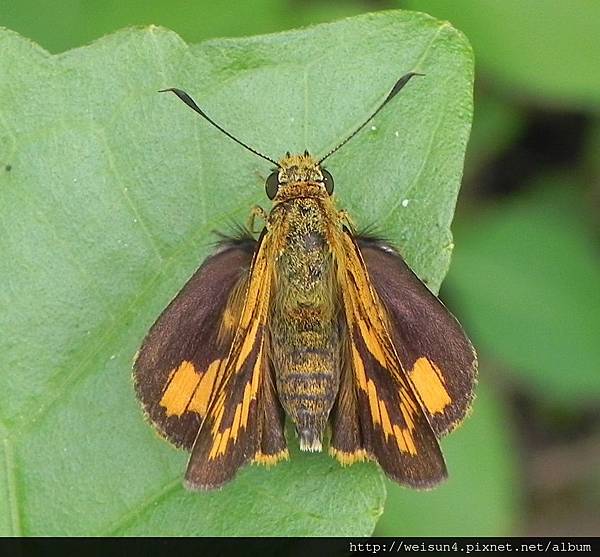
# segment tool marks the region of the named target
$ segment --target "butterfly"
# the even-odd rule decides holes
[[[216,489],[231,480],[239,468],[250,462],[271,466],[290,457],[285,431],[286,417],[294,426],[301,451],[322,451],[324,446],[343,466],[366,460],[376,461],[388,477],[402,485],[418,488],[433,487],[448,475],[438,440],[461,422],[471,407],[477,370],[476,353],[457,320],[411,270],[397,250],[379,238],[356,233],[349,215],[335,206],[333,177],[322,163],[354,136],[417,74],[409,73],[400,78],[374,113],[353,133],[323,157],[317,159],[308,153],[289,154],[277,161],[248,146],[216,123],[181,89],[168,89],[197,113],[237,143],[274,165],[266,181],[266,194],[273,204],[270,212],[254,208],[249,229],[233,238],[225,238],[159,317],[144,340],[134,365],[134,385],[147,417],[161,435],[175,445],[191,452],[184,483],[190,489]],[[252,233],[257,218],[265,221],[257,235]]]

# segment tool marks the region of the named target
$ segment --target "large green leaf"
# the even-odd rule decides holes
[[[491,79],[503,89],[511,94],[533,96],[547,102],[575,107],[590,107],[596,110],[600,107],[600,64],[597,59],[600,48],[600,3],[595,0],[452,0],[402,0],[397,3],[406,8],[425,11],[437,17],[447,19],[466,33],[472,42],[476,54],[481,75]]]
[[[399,243],[415,269],[437,289],[448,266],[452,243],[449,231],[471,119],[472,57],[468,42],[448,24],[407,12],[389,12],[277,35],[213,41],[191,47],[165,29],[125,30],[87,47],[54,57],[8,30],[0,33],[0,162],[0,250],[0,328],[0,501],[0,525],[6,534],[346,534],[370,534],[383,505],[384,489],[377,467],[366,464],[343,469],[325,455],[293,455],[293,459],[270,470],[250,466],[219,493],[186,493],[180,485],[187,457],[157,438],[143,419],[129,379],[132,359],[148,327],[211,249],[211,231],[233,220],[245,220],[252,204],[265,202],[263,183],[270,167],[208,126],[172,96],[155,94],[161,87],[176,86],[188,89],[211,115],[248,143],[273,156],[306,148],[322,154],[355,128],[403,72],[423,71],[368,128],[329,161],[341,202],[361,225],[379,222],[384,233]]]

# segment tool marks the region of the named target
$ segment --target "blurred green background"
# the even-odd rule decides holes
[[[78,46],[125,26],[155,24],[169,27],[191,44],[212,37],[249,35],[276,31],[381,9],[400,8],[422,11],[449,21],[467,35],[476,55],[475,119],[454,228],[456,246],[451,269],[442,289],[442,298],[462,322],[479,350],[481,375],[479,394],[472,418],[443,444],[452,478],[446,485],[429,493],[411,492],[389,484],[387,506],[375,532],[381,535],[597,535],[600,528],[600,263],[598,243],[600,191],[600,4],[594,0],[503,0],[405,1],[243,0],[227,3],[201,1],[111,0],[4,0],[0,7],[0,24],[31,38],[54,54]]]

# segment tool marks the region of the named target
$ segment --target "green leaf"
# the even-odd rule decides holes
[[[594,53],[600,52],[600,3],[595,0],[501,0],[426,0],[402,0],[399,4],[406,8],[425,11],[437,17],[447,19],[466,33],[473,44],[481,76],[490,78],[504,90],[513,94],[533,96],[551,103],[567,104],[572,107],[591,107],[597,110],[600,105],[600,65]]]
[[[448,283],[469,331],[480,350],[509,365],[519,374],[519,378],[549,397],[565,402],[576,400],[593,400],[600,395],[599,361],[600,301],[597,288],[600,283],[600,266],[591,231],[586,228],[585,210],[570,178],[547,178],[540,181],[529,195],[504,203],[493,210],[474,216],[457,231],[457,248]]]
[[[409,491],[387,481],[388,495],[384,512],[377,526],[375,535],[386,536],[504,536],[513,534],[518,521],[519,491],[516,454],[511,440],[511,426],[508,413],[498,401],[484,379],[478,386],[472,414],[458,430],[442,442],[449,473],[447,482],[435,490],[424,492]]]
[[[389,12],[276,35],[186,45],[178,36],[164,29],[125,30],[86,47],[54,57],[8,30],[0,33],[0,147],[0,307],[0,467],[0,496],[10,504],[0,506],[0,525],[7,534],[47,535],[56,534],[366,535],[371,532],[383,506],[384,488],[376,465],[356,465],[345,470],[326,455],[293,454],[292,460],[269,470],[251,465],[219,493],[186,493],[180,485],[187,457],[159,439],[144,421],[131,384],[131,363],[147,329],[212,248],[212,231],[246,219],[253,203],[267,204],[263,183],[271,168],[206,124],[173,96],[155,93],[171,85],[187,89],[211,116],[249,144],[276,158],[288,150],[324,153],[351,132],[384,97],[399,76],[414,69],[428,75],[414,81],[362,133],[328,161],[341,202],[361,225],[377,222],[388,236],[402,245],[408,260],[437,289],[447,268],[451,249],[450,227],[471,119],[472,57],[468,42],[451,26],[418,14]]]

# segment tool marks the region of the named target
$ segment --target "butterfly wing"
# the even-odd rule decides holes
[[[419,398],[436,435],[441,436],[453,430],[465,417],[472,402],[477,370],[476,354],[469,340],[456,319],[416,276],[396,251],[382,243],[371,239],[359,238],[358,243],[372,284],[387,310],[391,321],[391,330],[394,346],[411,383]]]
[[[217,253],[208,258],[164,311],[153,326],[146,337],[134,364],[134,386],[147,416],[162,436],[177,446],[191,450],[215,385],[222,376],[233,336],[232,325],[239,313],[237,292],[243,291],[247,283],[249,269],[257,242],[249,238],[223,245]]]
[[[245,291],[243,305],[221,380],[214,390],[214,396],[209,402],[207,413],[194,444],[186,474],[186,485],[192,489],[214,489],[232,479],[238,468],[250,461],[271,465],[289,456],[284,435],[284,413],[277,397],[268,355],[269,349],[268,318],[273,274],[272,261],[267,233],[255,255]]]
[[[375,459],[388,476],[399,483],[413,487],[431,487],[446,478],[446,468],[435,434],[396,353],[389,331],[385,311],[370,281],[368,272],[357,245],[349,232],[338,233],[335,250],[338,270],[338,282],[343,303],[348,342],[338,398],[332,413],[332,436],[330,446],[331,453],[345,465],[366,458]]]

